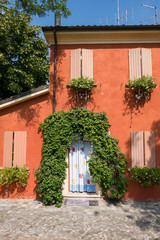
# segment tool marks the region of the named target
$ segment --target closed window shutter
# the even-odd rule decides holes
[[[81,76],[81,49],[75,49],[77,50],[72,50],[71,53],[71,79],[74,78],[80,78]]]
[[[142,48],[142,76],[152,76],[152,62],[151,49],[148,49]]]
[[[144,145],[143,136],[143,132],[139,131],[140,132],[131,132],[131,153],[132,167],[136,167],[134,166],[140,167],[144,167]]]
[[[18,131],[14,132],[14,166],[24,167],[26,164],[26,138],[27,136],[25,131]]]
[[[144,134],[144,141],[145,157],[145,167],[156,167],[155,156],[155,136],[154,132],[149,131],[145,131]]]
[[[137,78],[141,77],[141,57],[140,48],[135,48],[137,49],[133,49],[129,50],[129,79],[132,80],[139,79]]]
[[[4,146],[3,161],[3,166],[6,167],[12,167],[12,160],[13,144],[13,131],[8,131],[4,132]]]
[[[92,50],[82,49],[82,76],[84,77],[93,78],[93,52]]]

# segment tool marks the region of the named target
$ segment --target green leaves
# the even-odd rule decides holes
[[[10,167],[12,168],[5,167],[7,168],[0,169],[0,185],[8,187],[12,184],[15,183],[17,184],[17,187],[26,187],[29,173],[29,170],[24,167],[25,168],[20,168],[16,166],[17,167]]]
[[[28,90],[39,86],[45,84],[49,79],[49,58],[47,57],[48,53],[48,46],[40,36],[39,38],[40,31],[41,31],[39,27],[30,25],[31,17],[27,15],[22,12],[18,12],[11,8],[10,10],[6,10],[4,14],[0,15],[0,98],[6,98],[11,96]]]
[[[71,79],[69,83],[67,85],[68,87],[72,87],[86,89],[91,89],[89,90],[96,88],[96,86],[93,79],[90,79],[86,77],[87,78],[81,77],[77,79],[74,79],[76,78]]]
[[[142,187],[148,187],[152,185],[160,185],[160,168],[149,168],[145,167],[143,168],[135,167],[130,169],[129,170],[130,174],[131,172],[132,179],[130,180],[137,182],[139,182],[140,183]]]
[[[69,16],[70,14],[70,12],[66,5],[68,0],[38,0],[40,1],[34,0],[13,0],[15,1],[7,0],[0,0],[0,9],[2,9],[6,10],[8,6],[7,5],[11,3],[14,4],[14,7],[19,10],[23,10],[26,14],[33,15],[37,15],[40,17],[44,17],[49,12],[58,12],[65,17]]]
[[[139,100],[144,97],[145,97],[146,100],[149,100],[149,96],[150,94],[157,85],[154,81],[154,78],[150,76],[142,76],[142,77],[132,81],[133,80],[129,80],[129,82],[130,83],[126,84],[126,87],[131,89],[134,90],[135,94],[135,98],[136,96],[137,100]]]
[[[93,177],[93,181],[101,186],[103,194],[106,194],[107,189],[114,183],[117,186],[112,195],[117,198],[122,198],[126,190],[128,180],[124,175],[127,164],[125,155],[119,150],[117,139],[109,136],[108,131],[110,125],[105,113],[95,113],[86,109],[74,108],[66,112],[56,112],[50,115],[40,124],[39,131],[42,131],[43,137],[42,160],[40,166],[36,172],[38,186],[36,192],[41,194],[43,203],[47,205],[56,204],[56,206],[60,206],[63,200],[62,191],[62,185],[65,179],[65,174],[67,166],[66,157],[68,150],[71,146],[73,139],[77,139],[81,136],[81,139],[90,141],[94,143],[94,148],[93,155],[89,161],[89,166],[91,174]]]
[[[24,12],[31,15],[36,15],[36,13],[39,17],[43,17],[47,15],[45,14],[50,11],[53,12],[57,11],[62,14],[62,15],[66,17],[70,15],[70,12],[66,6],[67,2],[67,0],[39,0],[37,3],[37,0],[15,0],[15,6],[19,9],[23,9]]]

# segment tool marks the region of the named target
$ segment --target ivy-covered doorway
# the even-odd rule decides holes
[[[93,149],[93,143],[86,141],[81,141],[79,137],[78,139],[73,141],[71,147],[70,149],[69,147],[69,188],[70,192],[81,192],[95,193],[96,189],[95,190],[95,185],[92,181],[92,178],[89,170],[89,166],[88,162],[92,155]]]
[[[125,174],[127,167],[126,157],[120,150],[117,139],[109,135],[109,129],[110,125],[104,112],[95,113],[86,109],[75,108],[66,112],[62,111],[49,115],[40,125],[39,129],[42,133],[43,138],[42,155],[42,160],[39,167],[36,171],[37,183],[37,187],[36,191],[42,199],[44,204],[56,204],[56,206],[61,206],[63,198],[63,184],[65,180],[68,166],[66,159],[67,153],[71,147],[74,139],[76,140],[79,138],[83,141],[93,142],[94,146],[93,152],[88,162],[90,172],[93,178],[93,182],[101,187],[103,195],[106,195],[108,189],[114,186],[114,189],[109,197],[120,199],[122,198],[127,190],[127,186],[128,180]]]

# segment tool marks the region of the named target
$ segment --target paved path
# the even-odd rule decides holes
[[[76,240],[80,239],[89,240],[93,239],[96,240],[120,240],[118,239],[127,240],[160,240],[160,202],[131,202],[121,203],[117,205],[108,203],[103,201],[100,201],[98,206],[77,206],[63,205],[60,209],[53,206],[43,206],[40,202],[33,200],[8,200],[0,199],[0,240],[57,240]]]

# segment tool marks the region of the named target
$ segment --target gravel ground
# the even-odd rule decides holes
[[[92,239],[97,240],[146,240],[160,240],[160,202],[137,202],[129,201],[117,203],[112,203],[101,200],[98,201],[98,206],[89,206],[87,201],[69,201],[60,208],[57,208],[53,206],[44,206],[41,202],[34,200],[29,200],[23,199],[19,200],[5,199],[0,199],[0,240],[62,240],[75,240],[79,239],[90,240]]]

